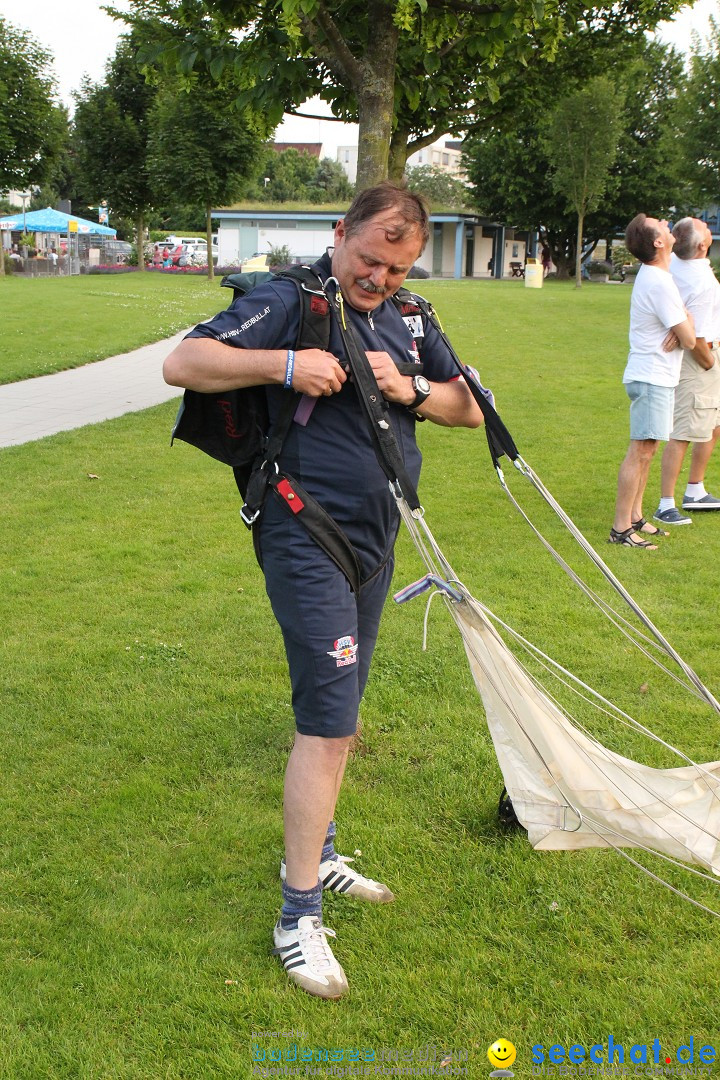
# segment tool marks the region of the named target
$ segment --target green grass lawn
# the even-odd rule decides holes
[[[219,278],[212,285],[203,277],[166,276],[156,273],[129,273],[115,275],[85,275],[69,278],[25,278],[9,275],[0,283],[3,317],[3,338],[0,353],[0,384],[70,368],[122,353],[169,336],[210,316],[228,304],[231,298],[230,290],[219,288]]]
[[[1,556],[3,803],[1,874],[0,1073],[3,1079],[250,1078],[254,1052],[309,1048],[468,1051],[467,1077],[488,1077],[487,1046],[502,1036],[517,1045],[516,1077],[529,1077],[532,1045],[660,1042],[669,1056],[688,1039],[717,1045],[717,923],[653,883],[612,852],[538,853],[497,824],[500,773],[459,640],[439,602],[430,614],[429,650],[421,652],[423,602],[387,609],[362,714],[362,737],[348,770],[337,815],[339,851],[361,850],[360,869],[389,883],[397,902],[378,908],[330,896],[324,920],[339,933],[334,948],[350,979],[351,994],[337,1004],[321,1003],[291,986],[269,951],[278,904],[282,776],[294,729],[282,647],[227,470],[184,445],[167,446],[175,405],[168,405],[0,453],[3,493]],[[654,554],[607,547],[617,470],[627,443],[627,403],[619,381],[625,361],[629,289],[608,287],[523,289],[509,283],[439,283],[426,286],[464,358],[480,367],[522,452],[634,595],[713,689],[720,687],[717,608],[720,514],[673,533]],[[513,509],[494,477],[482,432],[451,431],[424,424],[420,434],[426,462],[421,492],[429,523],[452,563],[479,598],[591,684],[700,761],[718,758],[718,722],[627,645],[566,580]],[[508,467],[508,480],[533,516],[579,568],[586,564],[520,476]],[[607,745],[652,763],[670,764],[650,746],[601,719],[594,728]],[[419,577],[421,566],[405,535],[399,543],[396,588]],[[716,889],[691,881],[692,894],[717,907]],[[658,492],[658,462],[651,476],[648,511]],[[649,863],[683,887],[686,875]],[[718,462],[712,462],[708,487],[718,488]],[[252,1033],[294,1031],[291,1038]]]

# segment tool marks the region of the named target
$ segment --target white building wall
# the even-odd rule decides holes
[[[343,168],[349,180],[353,185],[356,182],[358,158],[358,149],[357,144],[353,145],[345,145],[337,147],[337,153],[336,160]]]
[[[482,227],[475,227],[475,239],[473,269],[473,276],[487,278],[491,277],[491,270],[487,268],[489,263],[492,258],[493,243],[492,238],[482,236]]]
[[[516,240],[505,240],[503,275],[509,277],[513,274],[510,265],[511,262],[519,262],[524,265],[525,259],[526,245],[524,241]]]
[[[407,164],[411,167],[428,166],[454,176],[460,177],[464,175],[460,166],[462,152],[455,148],[446,147],[442,139],[430,146],[417,151],[408,158]]]
[[[318,259],[333,242],[333,223],[297,222],[294,227],[282,227],[282,223],[272,224],[264,223],[260,220],[246,220],[241,222],[221,221],[218,231],[219,266],[237,265],[257,253],[268,253],[270,248],[287,245],[293,257]]]
[[[258,231],[258,245],[257,250],[261,252],[269,251],[270,247],[275,247],[287,245],[292,256],[319,258],[333,241],[333,234],[332,223],[328,221],[327,225],[310,229],[304,228],[276,228],[259,226]]]
[[[238,265],[242,258],[241,253],[240,228],[234,223],[222,221],[218,229],[218,266],[231,266]]]

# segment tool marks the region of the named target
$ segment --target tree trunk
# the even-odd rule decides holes
[[[578,225],[576,249],[575,272],[575,288],[581,288],[582,284],[581,262],[582,260],[582,234],[583,230],[584,214],[578,214]]]
[[[208,263],[207,276],[209,281],[213,281],[214,277],[213,251],[212,240],[212,232],[211,203],[206,203],[206,234],[208,258]]]
[[[146,268],[145,263],[144,236],[144,217],[142,212],[139,212],[136,218],[136,243],[138,260],[137,265],[139,271],[145,271]]]
[[[364,92],[360,95],[358,103],[359,123],[358,152],[358,166],[356,182],[356,191],[361,191],[378,183],[388,177],[389,151],[393,113],[393,91],[391,87],[389,94]]]
[[[388,178],[389,150],[392,134],[398,29],[393,22],[393,6],[387,4],[385,0],[371,0],[369,7],[370,24],[373,28],[372,41],[363,65],[362,86],[357,88],[359,129],[358,146],[358,168],[355,190],[360,191]]]
[[[408,144],[409,134],[406,129],[397,126],[391,137],[389,149],[388,179],[396,183],[401,183],[404,177],[408,154]]]
[[[5,276],[5,249],[2,244],[2,240],[0,237],[0,276]]]

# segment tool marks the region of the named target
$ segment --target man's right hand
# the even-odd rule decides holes
[[[329,396],[339,391],[348,377],[333,354],[317,349],[304,349],[296,352],[292,384],[293,389],[312,397]]]

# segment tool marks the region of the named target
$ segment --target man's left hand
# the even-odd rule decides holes
[[[401,375],[393,360],[387,352],[375,352],[367,351],[366,355],[374,374],[379,387],[386,400],[396,403],[408,405],[414,401],[415,396],[410,377]]]
[[[670,329],[663,340],[662,345],[663,351],[668,352],[674,351],[680,347],[680,342],[673,329]]]

